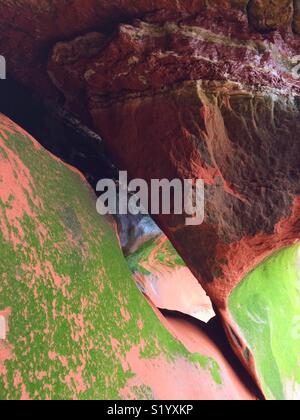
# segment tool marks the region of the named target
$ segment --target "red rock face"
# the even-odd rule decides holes
[[[259,31],[267,31],[274,30],[280,28],[284,28],[291,25],[293,17],[294,9],[293,0],[250,0],[248,8],[250,21],[255,28]]]
[[[55,42],[68,40],[95,30],[107,34],[109,38],[117,27],[119,23],[132,21],[138,19],[152,23],[178,22],[183,19],[198,16],[198,25],[209,28],[218,32],[229,27],[243,39],[249,39],[248,23],[246,9],[249,5],[249,15],[251,24],[254,28],[264,31],[267,24],[268,29],[287,28],[291,26],[293,15],[292,0],[276,1],[222,0],[216,2],[212,0],[185,0],[178,2],[167,0],[141,0],[137,1],[95,0],[74,0],[66,3],[56,0],[42,0],[37,4],[31,0],[25,0],[21,2],[10,0],[0,0],[0,22],[1,26],[0,53],[7,57],[10,74],[30,86],[51,96],[57,94],[46,73],[47,61]],[[295,6],[295,31],[298,27],[298,0],[294,0]],[[75,60],[77,54],[73,51]]]
[[[206,185],[206,220],[201,226],[187,227],[180,216],[160,216],[157,220],[222,314],[231,341],[236,349],[236,328],[227,313],[228,297],[235,286],[253,269],[267,257],[283,247],[298,241],[300,228],[299,213],[300,149],[299,145],[300,85],[292,71],[300,44],[300,37],[291,33],[292,9],[288,8],[284,19],[279,18],[280,11],[275,11],[254,3],[249,6],[249,21],[247,15],[231,9],[222,22],[216,11],[162,24],[139,21],[132,24],[121,25],[118,31],[99,52],[87,58],[82,57],[70,64],[65,59],[66,51],[96,35],[90,34],[67,43],[57,43],[48,66],[49,73],[56,86],[63,92],[69,107],[83,115],[76,91],[84,92],[92,122],[98,133],[107,141],[112,155],[120,167],[128,169],[131,175],[149,180],[153,178],[204,178]],[[249,357],[248,368],[256,375],[253,360]],[[270,31],[278,27],[277,33]]]
[[[205,8],[206,0],[186,0],[178,2],[167,0],[134,0],[130,1],[108,0],[73,0],[66,2],[58,0],[42,0],[38,2],[31,0],[25,0],[20,2],[16,0],[0,0],[0,22],[1,28],[0,51],[8,60],[11,75],[34,88],[51,96],[55,93],[45,71],[48,57],[54,44],[58,41],[68,40],[78,35],[98,29],[109,33],[120,22],[128,21],[135,18],[145,18],[163,21],[193,14]],[[229,1],[220,2],[228,8]],[[246,3],[236,1],[234,3]]]
[[[118,32],[105,46],[97,40],[98,34],[89,34],[70,42],[56,44],[49,65],[49,74],[64,94],[69,107],[80,111],[77,92],[84,92],[94,126],[107,142],[116,162],[131,172],[132,176],[144,178],[203,178],[206,183],[206,221],[201,227],[186,227],[181,217],[160,217],[159,222],[219,308],[225,309],[229,292],[250,270],[276,249],[294,242],[299,237],[298,204],[298,192],[300,155],[299,148],[299,95],[300,85],[291,72],[300,38],[289,33],[256,34],[249,28],[247,15],[231,12],[231,17],[223,25],[212,10],[208,17],[201,14],[183,20],[179,23],[169,22],[162,25],[138,22],[133,25],[121,25]],[[69,56],[72,49],[77,51],[76,61],[70,63]],[[90,41],[93,45],[88,59],[85,45]],[[99,45],[101,51],[95,52],[94,42]],[[141,161],[140,156],[144,156],[147,161]]]
[[[30,1],[20,3],[1,1],[0,6],[3,38],[0,42],[0,51],[7,55],[13,76],[36,89],[53,96],[60,92],[67,107],[81,116],[104,138],[116,163],[130,172],[131,176],[149,180],[153,178],[202,178],[206,184],[206,221],[200,226],[188,227],[181,216],[161,216],[156,219],[218,308],[227,324],[233,325],[226,312],[229,293],[252,269],[277,250],[299,240],[300,226],[300,149],[299,145],[300,123],[300,82],[295,70],[300,49],[299,24],[299,1],[283,1],[171,1],[103,2],[81,0],[66,4],[62,2],[41,2],[38,8]],[[250,360],[250,369],[255,370]]]

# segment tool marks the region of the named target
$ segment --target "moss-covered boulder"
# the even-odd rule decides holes
[[[298,244],[282,250],[267,260],[246,277],[232,293],[229,302],[230,311],[237,325],[239,336],[244,338],[244,342],[239,341],[238,345],[242,346],[246,364],[253,364],[257,374],[257,379],[267,398],[273,400],[300,400],[300,245]]]
[[[0,116],[0,364],[0,399],[84,399],[147,398],[242,398],[241,394],[224,376],[223,368],[212,357],[188,351],[165,327],[135,285],[119,245],[113,224],[97,214],[94,195],[81,175],[52,156],[27,134],[4,116]],[[251,394],[244,389],[243,397],[252,398]]]

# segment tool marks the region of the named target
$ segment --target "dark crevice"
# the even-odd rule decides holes
[[[27,89],[10,79],[0,81],[0,112],[9,117],[33,136],[42,146],[65,162],[77,168],[83,173],[90,184],[94,189],[99,179],[106,178],[111,178],[113,179],[117,177],[117,171],[110,160],[104,143],[98,135],[80,123],[80,121],[57,105],[54,105],[42,100]]]
[[[211,341],[215,344],[231,367],[235,372],[240,380],[260,401],[265,399],[261,392],[235,354],[230,345],[226,336],[224,329],[220,320],[217,316],[210,320],[207,324],[193,317],[177,311],[163,310],[159,311],[168,319],[173,319],[182,320],[189,323],[206,334]]]

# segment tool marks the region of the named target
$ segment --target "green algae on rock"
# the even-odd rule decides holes
[[[181,312],[207,323],[215,316],[211,301],[197,280],[188,268],[171,243],[166,236],[162,235],[161,237],[143,244],[136,252],[126,258],[138,286],[143,292],[158,308]]]
[[[153,251],[155,252],[154,258],[159,262],[163,264],[172,268],[178,266],[182,267],[186,266],[184,262],[177,252],[173,246],[170,241],[161,240],[161,238],[153,239],[144,244],[135,252],[127,257],[128,264],[132,272],[138,272],[142,274],[151,274],[144,266],[143,268],[143,263],[147,263],[148,260]]]
[[[96,199],[82,176],[51,155],[26,133],[5,117],[0,116],[0,351],[0,399],[58,399],[179,398],[212,399],[238,397],[233,387],[223,388],[223,371],[213,358],[190,352],[169,332],[136,287],[120,248],[114,226],[109,219],[101,217],[96,212]]]
[[[232,292],[229,303],[230,311],[240,331],[253,355],[258,378],[265,395],[270,400],[300,400],[300,394],[300,253],[300,245],[298,244],[282,250],[267,260],[248,275],[236,289]]]

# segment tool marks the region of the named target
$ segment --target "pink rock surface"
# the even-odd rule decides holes
[[[157,308],[178,311],[196,318],[206,323],[215,316],[211,301],[195,277],[182,261],[165,236],[162,236],[149,245],[151,251],[147,257],[139,262],[139,267],[133,274],[136,282],[145,295],[152,301]]]

